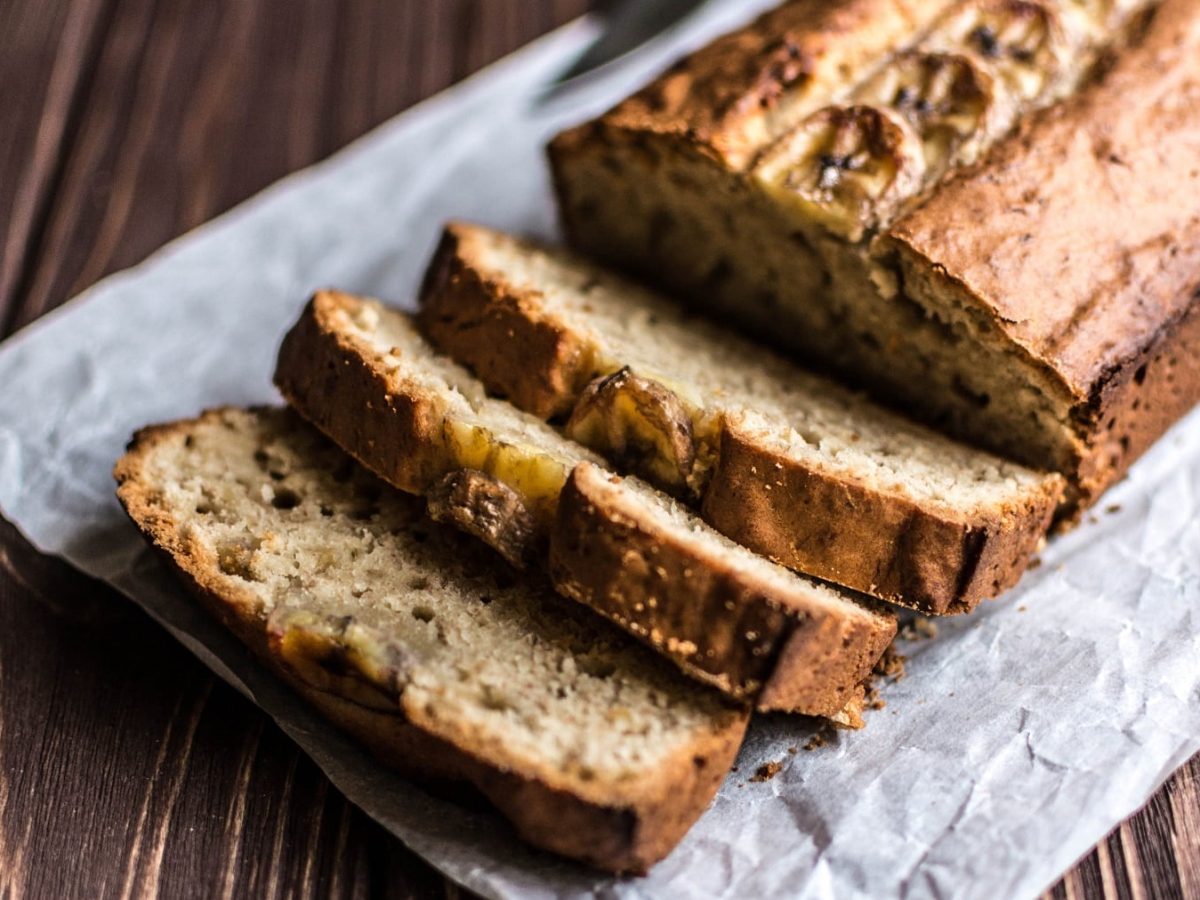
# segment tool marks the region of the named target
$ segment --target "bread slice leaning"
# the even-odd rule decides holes
[[[558,591],[597,610],[670,656],[688,673],[735,696],[753,698],[759,711],[805,711],[857,728],[865,680],[896,634],[896,618],[876,606],[848,602],[846,593],[793,574],[715,532],[684,507],[635,479],[624,479],[583,462],[572,472],[562,495],[550,553],[551,574]]]
[[[544,418],[566,419],[566,433],[594,448],[620,468],[632,471],[701,505],[704,519],[733,540],[790,567],[877,597],[935,614],[962,613],[1016,583],[1046,532],[1064,483],[1058,475],[1039,473],[944,438],[712,325],[688,317],[675,306],[564,251],[550,250],[477,225],[450,225],[423,286],[421,325],[437,346],[474,371],[491,391]]]
[[[736,756],[748,716],[714,692],[691,683],[637,644],[557,596],[540,576],[515,577],[469,538],[425,519],[421,502],[377,481],[291,412],[226,410],[140,432],[116,468],[119,498],[133,520],[201,601],[307,700],[386,762],[414,775],[465,781],[482,791],[531,843],[608,870],[641,872],[667,854],[706,807]]]
[[[517,555],[528,563],[544,566],[552,552],[556,581],[567,595],[592,607],[676,662],[685,672],[759,707],[830,717],[851,725],[861,685],[895,633],[894,617],[867,609],[848,593],[828,589],[736,547],[703,523],[680,519],[669,496],[643,486],[622,483],[586,500],[580,490],[601,476],[571,475],[578,465],[599,460],[546,423],[486,394],[477,379],[430,348],[406,314],[360,298],[327,292],[316,295],[283,342],[275,381],[292,406],[364,465],[398,488],[419,494],[450,481],[477,485],[482,503],[460,503],[450,521],[486,539],[519,531],[529,551]],[[654,565],[670,559],[671,577],[637,580],[634,555]],[[586,534],[596,547],[567,547],[565,542]],[[525,527],[511,528],[510,516],[531,511]],[[446,492],[434,490],[434,506]],[[644,545],[661,539],[659,549]]]

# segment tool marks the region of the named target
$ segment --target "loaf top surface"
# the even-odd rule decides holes
[[[793,0],[766,13],[746,27],[722,37],[685,58],[658,79],[605,115],[604,124],[617,128],[681,137],[697,148],[717,156],[734,168],[743,168],[764,145],[796,123],[804,113],[851,87],[852,75],[913,37],[951,3],[947,0]]]
[[[515,575],[456,532],[425,520],[422,501],[381,484],[293,414],[280,410],[217,410],[196,420],[142,431],[117,469],[120,497],[135,522],[205,592],[212,596],[290,672],[317,671],[352,702],[384,712],[390,710],[491,765],[611,807],[659,792],[710,743],[724,741],[744,723],[744,713],[726,706],[716,693],[694,686],[619,632],[559,599],[539,577]]]
[[[1087,399],[1125,362],[1136,359],[1196,301],[1200,278],[1200,8],[1191,0],[1165,0],[1140,43],[1124,52],[1104,79],[1045,114],[998,148],[984,164],[943,185],[926,203],[896,223],[884,241],[955,284],[1010,339],[1058,374],[1077,399]]]
[[[1191,0],[1059,0],[1023,4],[1018,0],[964,0],[957,4],[923,0],[793,0],[689,56],[593,124],[627,136],[635,147],[643,138],[665,137],[671,154],[699,152],[740,178],[770,164],[770,147],[782,148],[783,163],[792,158],[782,138],[817,109],[856,101],[853,87],[957,14],[960,6],[1046,8],[1078,40],[1091,41],[1095,55],[1072,48],[1078,75],[1020,105],[1017,127],[976,162],[968,157],[951,176],[934,175],[920,190],[910,185],[897,209],[881,206],[877,222],[869,218],[840,236],[856,241],[878,228],[880,250],[898,252],[909,271],[934,278],[933,312],[980,329],[1031,362],[1073,403],[1095,402],[1117,372],[1130,375],[1144,354],[1196,301],[1200,267],[1200,71],[1200,8]],[[556,150],[568,155],[598,137],[586,126],[561,136]],[[1147,27],[1137,12],[1151,8]],[[1110,60],[1095,71],[1091,61]]]

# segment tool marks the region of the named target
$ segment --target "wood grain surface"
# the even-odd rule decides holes
[[[112,272],[138,262],[166,242],[301,166],[317,161],[385,119],[588,8],[583,0],[0,0],[0,335],[7,335]],[[0,897],[459,897],[459,892],[348,803],[263,714],[213,676],[125,599],[30,549],[10,526],[0,520]],[[1052,890],[1054,897],[1200,897],[1200,757],[1181,770],[1144,810],[1108,837]]]

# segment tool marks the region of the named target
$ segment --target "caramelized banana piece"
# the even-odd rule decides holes
[[[1029,104],[1054,96],[1066,87],[1070,76],[1071,49],[1059,16],[1044,3],[1031,0],[978,0],[954,11],[930,33],[923,45],[925,49],[968,53],[997,75],[1018,104]]]
[[[427,493],[427,511],[432,519],[455,526],[480,539],[497,551],[514,567],[520,569],[527,569],[538,549],[538,525],[517,492],[495,478],[477,470],[461,470],[447,475]]]
[[[346,697],[367,708],[381,710],[394,710],[409,678],[412,661],[408,651],[396,644],[382,640],[376,632],[362,626],[352,617],[326,617],[310,612],[281,608],[269,616],[267,627],[269,646],[274,654],[295,676],[314,689]]]
[[[856,92],[856,100],[864,103],[890,107],[904,117],[923,142],[927,180],[937,180],[950,166],[974,162],[990,142],[1007,130],[1016,112],[1006,93],[997,86],[995,77],[971,57],[958,53],[907,51],[899,55]]]
[[[597,378],[583,392],[566,426],[567,436],[611,459],[615,465],[640,476],[662,488],[677,493],[684,493],[690,488],[697,455],[691,419],[678,397],[659,383],[636,375],[627,367],[611,375]]]
[[[867,231],[889,219],[903,201],[919,191],[924,175],[924,155],[920,139],[898,113],[870,106],[831,106],[816,112],[766,152],[753,171],[754,178],[780,202],[795,208],[836,235],[856,242],[862,239]]]
[[[460,469],[477,470],[510,487],[520,497],[523,504],[538,521],[549,522],[573,462],[549,454],[535,446],[502,440],[491,429],[468,422],[448,419],[444,424],[446,446],[449,454]]]

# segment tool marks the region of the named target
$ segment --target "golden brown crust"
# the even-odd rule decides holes
[[[416,392],[395,393],[391,388],[386,371],[368,364],[361,347],[332,320],[338,311],[356,307],[357,299],[332,291],[317,292],[282,343],[275,372],[275,383],[291,407],[339,444],[346,452],[389,483],[405,491],[423,495],[452,469],[443,450],[442,426],[444,411],[438,397]]]
[[[456,349],[470,347],[470,357],[493,376],[488,384],[493,393],[510,399],[517,406],[547,420],[570,412],[579,393],[590,380],[593,364],[583,345],[568,332],[531,315],[530,299],[508,293],[489,281],[480,269],[466,263],[475,253],[472,228],[457,223],[448,224],[422,284],[419,322],[423,332],[444,352],[457,357]],[[514,368],[511,346],[520,347],[521,367]],[[491,302],[503,296],[504,303]]]
[[[594,609],[671,658],[683,671],[732,695],[753,701],[757,708],[831,717],[843,711],[895,635],[896,623],[891,615],[807,595],[800,588],[791,590],[720,558],[718,552],[681,539],[622,504],[623,493],[606,489],[605,482],[621,480],[587,463],[577,466],[564,488],[551,544],[551,576],[560,592]]]
[[[1108,487],[1120,479],[1132,464],[1200,400],[1200,293],[1199,289],[1193,296],[1191,306],[1177,322],[1164,326],[1157,340],[1141,354],[1121,367],[1104,383],[1090,408],[1092,417],[1077,470],[1072,474],[1077,486],[1079,505],[1073,511],[1078,514]],[[1066,519],[1058,524],[1064,528],[1074,522]]]
[[[1200,399],[1200,377],[1194,367],[1180,366],[1179,381],[1160,401],[1145,385],[1128,384],[1166,341],[1187,345],[1186,337],[1172,338],[1171,331],[1193,321],[1200,276],[1200,60],[1200,18],[1191,0],[1166,0],[1140,42],[1122,53],[1104,79],[1036,120],[993,152],[985,164],[945,184],[923,205],[894,225],[880,246],[910,265],[926,270],[968,303],[998,339],[1051,378],[1066,401],[1073,404],[1072,423],[1086,447],[1073,477],[1080,483],[1083,503],[1095,498],[1174,420],[1163,409],[1179,414]],[[1115,415],[1123,421],[1114,438],[1109,424]]]
[[[763,146],[846,85],[846,72],[863,70],[909,40],[949,4],[949,0],[792,0],[762,15],[750,25],[718,39],[689,56],[597,121],[598,127],[678,140],[700,153],[718,158],[733,169],[743,169]],[[578,142],[580,133],[567,133],[558,145]]]
[[[550,150],[564,224],[571,241],[772,337],[773,308],[797,313],[780,328],[778,342],[935,425],[1035,467],[1057,469],[1071,480],[1058,515],[1070,519],[1095,500],[1171,422],[1164,405],[1180,414],[1200,399],[1200,376],[1183,363],[1162,396],[1130,383],[1165,342],[1186,346],[1168,333],[1190,319],[1200,278],[1200,129],[1193,111],[1200,103],[1200,16],[1191,0],[1138,4],[1093,5],[1098,31],[1085,29],[1070,4],[1057,4],[1068,42],[1094,44],[1071,64],[1083,67],[1026,107],[1019,130],[976,166],[947,179],[880,239],[876,292],[845,275],[868,264],[820,240],[809,254],[777,205],[745,198],[748,162],[758,157],[736,142],[763,133],[771,113],[731,115],[764,61],[767,18],[680,63],[671,103],[669,74],[609,114],[557,138]],[[733,73],[740,52],[747,78],[728,77],[728,94],[684,90],[718,62]],[[911,365],[879,365],[876,348],[915,337]],[[1133,7],[1159,7],[1145,29],[1146,15],[1127,17]],[[1028,111],[1071,94],[1060,106],[1039,114]],[[925,294],[927,276],[938,289],[932,302]],[[777,270],[785,287],[769,286]]]
[[[270,638],[267,621],[253,596],[219,575],[216,563],[163,507],[144,475],[145,460],[159,442],[184,438],[191,427],[223,412],[215,409],[198,420],[142,429],[114,469],[119,498],[128,515],[202,605],[235,634],[269,668],[335,724],[361,742],[385,764],[409,775],[472,784],[512,821],[523,838],[540,847],[612,872],[642,873],[670,852],[709,803],[737,753],[749,717],[732,709],[713,733],[680,753],[678,759],[622,788],[610,801],[557,784],[550,773],[516,768],[511,760],[488,759],[497,748],[471,744],[471,734],[455,731],[397,696],[395,708],[384,712],[319,689],[300,677],[279,653]]]
[[[1050,479],[1019,508],[985,508],[967,515],[842,480],[780,455],[728,420],[721,435],[720,460],[703,502],[704,519],[731,538],[783,564],[890,601],[935,615],[964,613],[1017,583],[1044,536],[1056,507],[1061,481]]]

